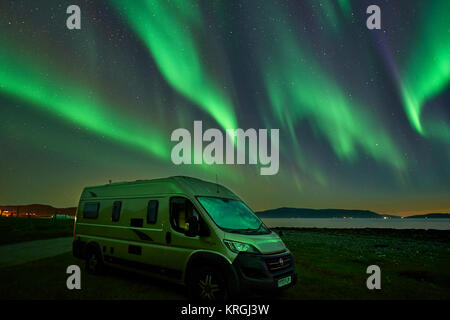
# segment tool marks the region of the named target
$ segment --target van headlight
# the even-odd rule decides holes
[[[260,253],[258,249],[252,245],[250,244],[235,241],[227,240],[223,240],[226,246],[232,251],[236,253],[242,252],[255,253]]]

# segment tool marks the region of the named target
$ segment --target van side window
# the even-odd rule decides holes
[[[201,218],[200,217],[192,202],[185,198],[179,197],[173,197],[170,201],[170,221],[173,229],[184,234],[187,229],[186,221],[192,216],[197,216],[197,218]]]
[[[122,202],[120,201],[115,201],[113,205],[112,216],[112,222],[116,222],[119,221],[120,217],[121,208]]]
[[[89,202],[90,203],[85,203],[83,210],[83,218],[90,219],[96,219],[98,216],[99,209],[100,205],[99,203],[95,203]]]
[[[147,224],[155,224],[157,220],[158,202],[157,200],[151,200],[148,202],[147,213]]]

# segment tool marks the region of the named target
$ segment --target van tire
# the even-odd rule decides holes
[[[227,284],[227,280],[224,274],[220,268],[216,268],[212,266],[206,266],[192,271],[188,284],[188,290],[190,299],[198,301],[198,300],[202,301],[224,301],[228,299],[230,291]]]
[[[91,274],[95,274],[97,275],[102,273],[104,269],[104,265],[103,261],[102,256],[99,252],[99,250],[93,246],[89,247],[91,248],[88,248],[86,260],[86,271]]]

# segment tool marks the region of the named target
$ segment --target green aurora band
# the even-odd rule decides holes
[[[335,3],[331,0],[326,0],[322,2],[320,7],[314,6],[316,12],[318,16],[322,21],[326,20],[327,24],[331,26],[333,31],[337,31],[339,26],[339,22],[337,12],[335,5]],[[311,0],[311,5],[317,4],[317,2],[313,0]]]
[[[328,25],[331,26],[333,31],[338,31],[341,27],[341,23],[340,19],[342,15],[346,18],[351,17],[352,11],[351,5],[349,0],[325,0],[321,1],[319,6],[316,0],[310,0],[319,18],[322,22],[327,22]]]
[[[199,106],[216,120],[223,129],[229,129],[238,128],[233,106],[230,101],[220,89],[215,80],[207,71],[202,62],[201,55],[194,40],[195,36],[193,30],[202,30],[201,13],[195,2],[188,0],[177,0],[170,3],[165,1],[151,0],[125,2],[118,0],[114,0],[118,12],[123,12],[128,22],[142,39],[150,51],[164,77],[173,88]]]
[[[352,7],[350,1],[351,0],[337,0],[338,4],[340,7],[342,11],[347,17],[351,16],[352,11]]]
[[[167,137],[163,137],[157,130],[151,129],[146,126],[141,127],[146,129],[141,131],[134,120],[127,120],[123,114],[113,114],[110,103],[106,103],[88,89],[77,83],[70,83],[67,78],[51,70],[50,66],[40,61],[36,61],[36,57],[20,57],[17,50],[12,50],[2,38],[0,49],[0,60],[2,64],[0,71],[0,91],[9,95],[25,101],[32,105],[77,125],[86,127],[96,133],[135,147],[144,150],[148,153],[161,159],[167,158],[170,154],[170,148]]]
[[[350,98],[329,75],[325,73],[315,60],[302,50],[296,40],[284,29],[273,25],[268,28],[274,28],[280,36],[278,44],[266,49],[272,53],[272,64],[261,62],[265,83],[275,117],[279,120],[281,125],[289,130],[294,145],[299,143],[295,131],[295,126],[302,120],[307,122],[316,133],[325,137],[340,160],[355,161],[361,150],[375,159],[388,164],[402,172],[406,165],[400,152],[381,122],[376,116],[367,112],[368,108],[360,105]]]
[[[425,20],[421,24],[420,35],[415,37],[414,46],[410,51],[412,55],[406,61],[405,65],[401,68],[400,87],[406,113],[412,126],[423,136],[436,131],[433,129],[424,127],[421,115],[423,108],[427,101],[441,93],[448,86],[450,78],[450,1],[446,0],[435,0],[430,2],[430,7],[426,12]]]

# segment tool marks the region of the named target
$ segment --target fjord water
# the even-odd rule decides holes
[[[269,228],[278,227],[312,228],[378,228],[401,229],[419,229],[450,230],[450,219],[441,219],[437,218],[431,219],[420,218],[412,219],[403,219],[399,218],[393,219],[371,218],[261,218]]]

